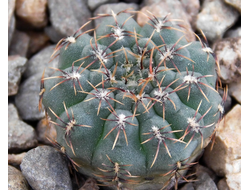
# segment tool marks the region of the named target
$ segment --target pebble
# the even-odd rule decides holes
[[[215,181],[217,177],[215,173],[210,169],[209,168],[202,165],[200,164],[198,164],[194,166],[194,169],[193,169],[197,177],[198,176],[199,176],[203,173],[207,173],[212,180]]]
[[[175,22],[177,23],[185,26],[187,30],[187,39],[188,41],[192,41],[196,40],[195,36],[193,33],[193,31],[188,19],[187,13],[185,11],[180,1],[165,0],[167,1],[162,1],[146,6],[143,7],[140,11],[145,13],[148,14],[147,11],[147,10],[154,14],[157,17],[164,17],[169,13],[171,13],[168,18],[173,19],[180,19],[184,21],[185,22]],[[143,14],[138,14],[137,19],[138,24],[141,26],[142,26],[148,22],[148,18]]]
[[[23,74],[25,78],[29,78],[31,76],[38,74],[40,74],[40,79],[45,68],[52,67],[57,67],[59,59],[59,57],[56,57],[53,61],[49,63],[53,50],[54,52],[55,45],[51,45],[44,48],[40,51],[34,55],[28,60],[27,65],[26,71]],[[52,69],[46,69],[45,76],[49,76],[53,72],[55,71]]]
[[[203,3],[200,13],[197,15],[197,19],[196,24],[197,29],[201,29],[204,33],[209,41],[214,41],[218,39],[223,38],[222,37],[226,31],[228,29],[234,24],[235,24],[240,14],[232,7],[226,4],[221,0],[215,0],[211,1],[209,0],[205,0]]]
[[[241,172],[241,147],[241,132],[241,105],[237,104],[227,113],[219,124],[216,133],[214,146],[211,151],[211,144],[206,148],[204,154],[203,159],[205,164],[215,172],[217,176],[223,177],[232,174],[236,174]]]
[[[20,86],[19,91],[15,98],[15,103],[21,118],[24,120],[28,120],[33,121],[41,119],[45,116],[45,112],[40,112],[38,108],[39,98],[40,88],[40,84],[42,73],[38,73],[38,74],[33,75],[22,82]]]
[[[87,0],[89,9],[92,11],[94,10],[99,6],[103,4],[112,3],[116,3],[119,1],[117,0],[93,0],[95,1],[91,0]]]
[[[17,30],[16,29],[12,38],[12,42],[9,48],[9,50],[8,54],[11,55],[19,55],[23,57],[26,57],[30,41],[30,37],[24,32],[22,32]]]
[[[240,28],[239,28],[234,31],[234,34],[232,30],[232,34],[228,33],[228,35],[235,36],[237,37],[228,37],[221,40],[215,43],[215,52],[219,61],[221,70],[220,77],[222,81],[223,82],[229,84],[229,95],[233,97],[237,102],[241,103],[241,41]],[[238,34],[236,34],[236,31],[238,31]]]
[[[87,8],[85,3],[81,1],[77,0],[48,0],[48,6],[50,14],[50,21],[52,26],[44,28],[46,33],[54,43],[56,43],[62,38],[73,35],[89,18],[91,14]],[[87,30],[93,27],[90,23],[90,25],[85,27],[83,30]],[[79,10],[82,9],[81,11]]]
[[[241,13],[241,0],[224,0],[225,2],[226,3],[233,7]]]
[[[196,190],[218,190],[216,185],[214,181],[211,178],[208,173],[204,172],[199,174],[196,182],[195,181],[193,185],[195,189]]]
[[[223,82],[228,84],[234,82],[239,82],[241,79],[241,37],[236,37],[238,38],[225,38],[216,42],[215,47],[214,53],[215,53],[219,62],[221,71],[219,74],[220,78]]]
[[[234,38],[241,37],[241,27],[237,27],[236,29],[231,29],[226,32],[224,37],[226,38],[230,37],[228,38]]]
[[[47,25],[48,20],[46,12],[47,2],[47,0],[16,0],[16,13],[17,17],[18,17],[24,21],[37,28],[41,28]]]
[[[9,165],[18,166],[21,164],[23,158],[26,154],[26,152],[22,152],[24,153],[16,154],[8,154],[8,163]]]
[[[70,177],[68,168],[63,156],[58,151],[53,148],[49,146],[39,146],[36,148],[29,150],[23,159],[23,160],[20,166],[22,172],[32,188],[35,190],[72,190],[72,185]]]
[[[21,77],[24,72],[26,68],[27,63],[27,59],[18,55],[11,55],[13,56],[8,56],[8,96],[12,95],[16,95],[18,91],[21,78]]]
[[[13,34],[15,30],[15,26],[16,22],[15,15],[14,16],[15,6],[16,0],[8,0],[8,47],[10,46],[12,39]]]
[[[195,190],[193,186],[193,183],[186,183],[184,186],[179,189],[180,190]]]
[[[200,7],[200,1],[198,0],[180,0],[181,3],[187,14],[188,18],[189,21],[194,31],[196,29],[195,26],[197,15],[199,13]]]
[[[48,144],[51,145],[51,142],[46,138],[52,139],[50,140],[56,139],[56,130],[54,125],[48,122],[49,121],[45,118],[44,118],[42,119],[38,122],[36,129],[37,135],[37,137],[38,141],[44,144]]]
[[[85,24],[85,23],[89,21],[89,17],[90,19],[92,15],[92,13],[89,9],[87,3],[89,3],[85,0],[84,1],[80,0],[72,0],[70,1],[72,8],[72,9],[79,24],[79,26],[81,26]],[[84,31],[86,31],[93,28],[93,24],[91,21],[91,23],[87,25],[84,27]]]
[[[131,10],[135,11],[139,9],[139,6],[137,4],[133,3],[124,3],[120,2],[122,3],[110,4],[105,4],[98,7],[94,12],[94,16],[97,16],[99,14],[111,14],[111,10],[115,11],[113,12],[116,13],[117,13],[126,9],[131,8],[132,8]],[[94,20],[95,26],[97,26],[101,23],[101,19],[96,19]],[[134,17],[133,17],[134,19],[136,18]]]
[[[50,17],[49,17],[52,27],[47,34],[51,39],[53,42],[57,43],[61,38],[69,36],[73,34],[80,26],[77,21],[75,17],[74,13],[71,7],[70,0],[48,0],[48,6],[50,14]],[[50,32],[54,32],[54,34],[52,36]],[[45,32],[47,31],[46,29]]]
[[[229,190],[240,190],[241,188],[241,174],[240,172],[238,173],[228,174],[226,177],[226,181],[229,188]]]
[[[37,146],[37,143],[36,136],[34,128],[24,122],[19,118],[17,110],[14,105],[15,104],[9,104],[8,107],[8,151],[11,152],[19,152]]]
[[[92,178],[88,178],[85,182],[84,185],[78,190],[99,190],[100,189],[97,184],[96,180]]]
[[[22,174],[19,170],[12,166],[8,165],[8,190],[29,190],[29,186],[26,180]]]
[[[238,82],[229,84],[229,92],[230,96],[232,96],[237,102],[241,103],[241,81]]]
[[[50,40],[48,36],[43,32],[45,31],[40,32],[34,31],[30,30],[32,31],[28,31],[27,33],[30,39],[29,47],[28,48],[27,57],[29,57],[29,58],[47,46],[50,45]]]
[[[226,178],[224,178],[220,180],[217,184],[217,186],[218,190],[230,190],[226,181]]]

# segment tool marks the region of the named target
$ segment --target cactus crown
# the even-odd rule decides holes
[[[158,18],[149,12],[149,22],[141,28],[129,13],[128,9],[115,14],[112,10],[111,14],[102,14],[91,19],[102,19],[100,26],[95,29],[80,32],[90,21],[81,27],[75,34],[59,41],[51,58],[59,56],[58,68],[50,68],[55,71],[52,76],[42,77],[41,84],[40,102],[43,104],[52,124],[56,125],[57,133],[56,145],[64,148],[64,153],[81,173],[97,178],[103,184],[120,189],[124,188],[139,189],[159,189],[165,187],[171,179],[178,181],[197,156],[208,142],[223,111],[222,99],[215,89],[216,79],[216,59],[210,48],[197,36],[199,41],[187,42],[184,29],[180,24],[174,25],[169,17]],[[93,36],[89,36],[88,32],[93,32]]]

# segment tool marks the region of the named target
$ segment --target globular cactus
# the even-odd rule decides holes
[[[171,180],[175,180],[177,189],[177,180],[182,179],[188,181],[188,176],[184,177],[186,171],[210,140],[216,125],[223,113],[223,100],[215,89],[218,69],[216,65],[216,59],[211,49],[196,34],[198,40],[194,42],[187,42],[184,28],[179,24],[173,24],[168,15],[164,18],[157,18],[149,12],[149,22],[141,28],[129,13],[128,9],[115,14],[112,10],[111,14],[103,14],[91,19],[102,19],[101,24],[95,29],[83,32],[81,31],[87,23],[71,36],[63,39],[58,43],[51,59],[59,55],[58,68],[50,68],[55,71],[53,75],[48,77],[42,77],[40,99],[50,119],[50,123],[56,125],[57,135],[56,143],[67,156],[78,171],[86,175],[94,177],[103,185],[119,189],[160,189],[166,187]],[[89,36],[89,32],[93,32],[93,36]]]

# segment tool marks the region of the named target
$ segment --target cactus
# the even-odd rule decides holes
[[[59,57],[58,68],[51,68],[56,72],[51,76],[41,78],[40,108],[42,103],[51,123],[55,125],[57,132],[56,145],[61,148],[79,172],[97,179],[103,185],[116,189],[164,189],[171,180],[175,180],[175,188],[177,188],[179,179],[189,180],[185,173],[208,143],[217,123],[220,119],[223,110],[222,99],[215,89],[217,76],[217,62],[211,49],[197,35],[198,41],[188,42],[185,35],[185,30],[181,24],[173,24],[173,20],[169,19],[168,15],[164,18],[158,18],[149,12],[147,24],[141,28],[132,17],[129,10],[125,10],[115,14],[112,10],[111,14],[102,14],[91,19],[102,19],[101,23],[97,28],[82,32],[84,28],[91,20],[80,28],[75,34],[59,41],[51,58]]]

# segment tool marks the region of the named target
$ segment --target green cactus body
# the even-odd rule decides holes
[[[103,21],[94,32],[93,37],[86,33],[77,33],[70,39],[64,39],[58,45],[56,51],[59,55],[59,63],[52,77],[42,78],[42,85],[41,100],[57,131],[57,143],[64,147],[67,154],[78,166],[78,172],[94,177],[107,186],[120,189],[160,189],[167,185],[168,181],[176,175],[179,166],[191,164],[202,150],[209,140],[220,117],[219,108],[222,99],[215,89],[216,77],[215,58],[204,50],[204,45],[199,41],[188,43],[181,28],[172,24],[167,18],[152,18],[144,27],[140,27],[126,11],[116,14],[100,16]]]

